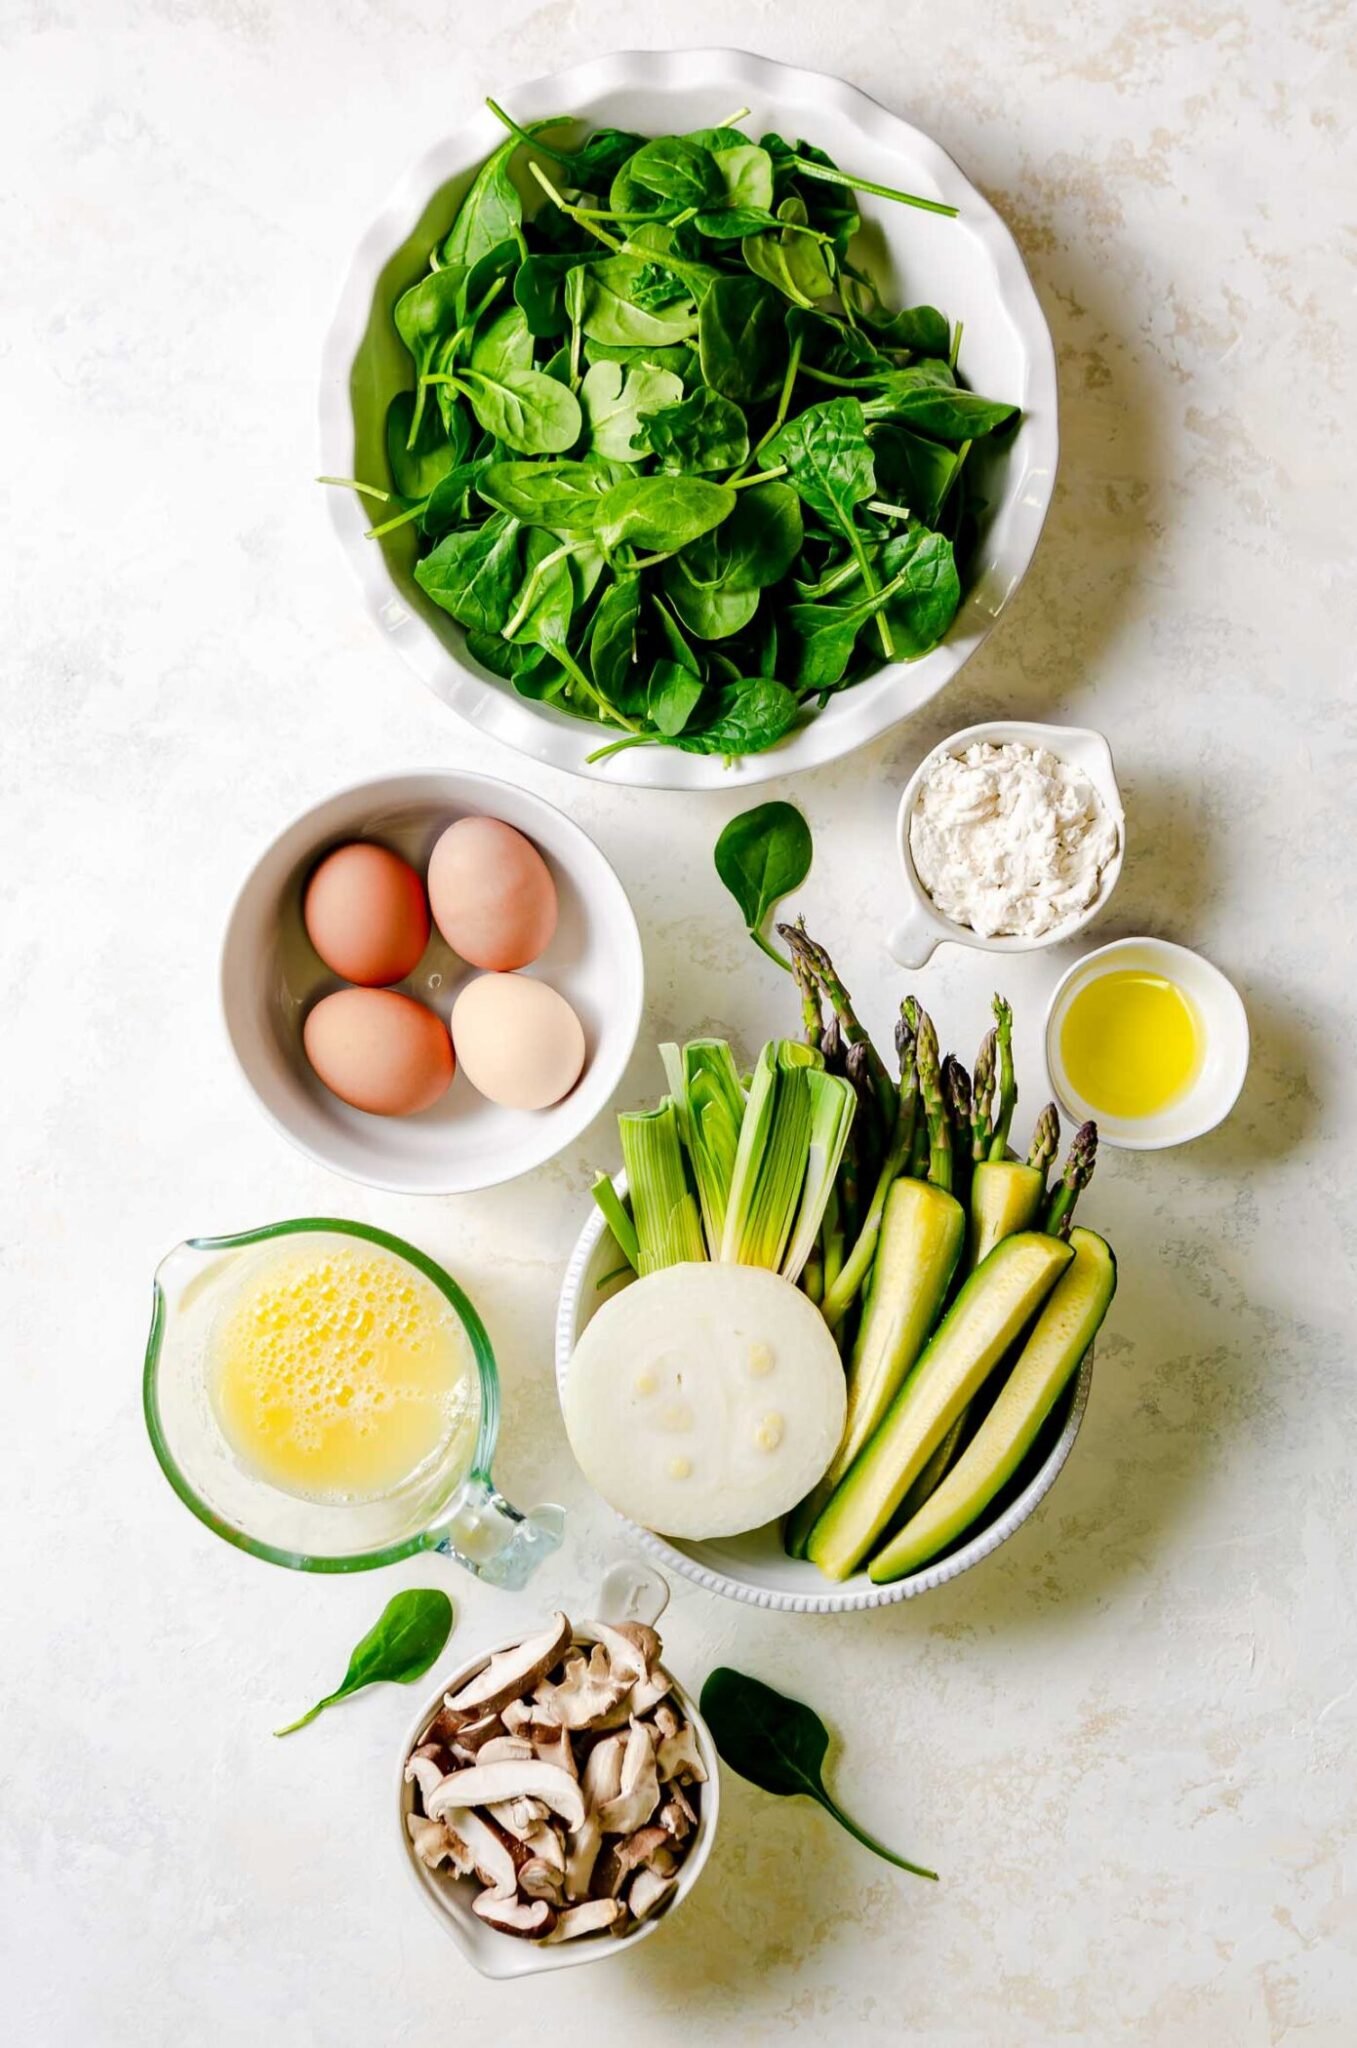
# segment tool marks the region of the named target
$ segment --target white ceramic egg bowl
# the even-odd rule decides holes
[[[666,747],[631,748],[600,764],[586,761],[608,733],[545,704],[525,700],[469,657],[461,629],[428,601],[413,580],[414,547],[404,528],[380,543],[364,538],[372,516],[351,492],[330,491],[329,511],[374,620],[430,689],[462,717],[525,754],[558,768],[612,782],[666,788],[706,788],[758,783],[838,758],[881,734],[940,692],[981,644],[1030,564],[1052,496],[1058,452],[1056,369],[1050,333],[1014,240],[997,213],[935,142],[855,88],[837,79],[729,49],[614,53],[546,78],[503,85],[499,93],[517,120],[575,114],[589,127],[613,125],[653,135],[710,125],[745,105],[750,138],[770,130],[809,139],[862,176],[958,206],[955,220],[864,194],[865,242],[880,283],[901,304],[931,303],[965,326],[960,367],[973,389],[1022,406],[1023,420],[997,447],[979,443],[968,461],[989,504],[960,614],[943,644],[915,663],[892,665],[844,692],[774,748],[734,764]],[[390,397],[410,376],[389,316],[396,297],[422,274],[478,164],[506,135],[486,108],[412,165],[358,246],[326,344],[321,383],[321,466],[324,474],[380,478],[385,472],[384,415]]]
[[[260,856],[238,896],[228,925],[221,963],[221,1000],[228,1036],[245,1080],[270,1122],[303,1152],[349,1178],[399,1193],[459,1194],[505,1182],[549,1160],[574,1140],[613,1097],[635,1044],[643,1001],[643,956],[635,918],[616,872],[582,830],[545,801],[520,788],[461,771],[426,771],[362,783],[334,794],[296,819]],[[345,984],[319,961],[304,932],[301,901],[307,878],[326,851],[353,839],[372,839],[403,855],[423,878],[433,846],[447,825],[468,814],[495,817],[523,832],[540,850],[556,882],[560,912],[552,944],[524,972],[542,978],[570,1002],[584,1026],[587,1062],[576,1086],[558,1104],[539,1112],[508,1109],[487,1101],[459,1071],[442,1100],[412,1117],[381,1117],[353,1108],[326,1089],[309,1066],[302,1045],[302,1020],[317,999]],[[414,972],[395,986],[447,1017],[460,988],[478,972],[456,957],[435,929]]]
[[[892,1604],[941,1586],[987,1558],[1027,1520],[1056,1481],[1074,1446],[1088,1401],[1093,1365],[1091,1354],[1085,1358],[1071,1388],[1061,1398],[1013,1483],[959,1545],[914,1573],[885,1585],[873,1585],[863,1569],[841,1584],[828,1579],[811,1561],[787,1557],[776,1522],[746,1534],[701,1542],[666,1538],[619,1517],[646,1551],[683,1577],[723,1596],[768,1609],[806,1613],[846,1612]],[[562,1401],[575,1345],[596,1309],[625,1283],[599,1284],[626,1264],[600,1212],[595,1207],[576,1242],[559,1297],[556,1330],[556,1371],[558,1394]],[[625,1194],[625,1177],[615,1176],[618,1191]]]

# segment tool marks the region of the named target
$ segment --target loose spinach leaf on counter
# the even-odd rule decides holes
[[[951,211],[842,169],[809,140],[746,134],[739,121],[651,138],[614,128],[586,134],[566,116],[524,124],[489,102],[507,133],[443,223],[423,276],[404,275],[390,315],[406,367],[381,394],[388,405],[372,477],[325,479],[362,493],[373,539],[399,549],[422,593],[465,631],[470,656],[517,692],[605,729],[594,759],[642,743],[732,758],[773,746],[835,690],[850,687],[887,660],[926,654],[955,618],[1002,441],[980,462],[970,450],[1011,425],[1016,409],[968,390],[956,370],[961,330],[927,302],[900,309],[884,299],[857,240],[860,196]]]
[[[326,1708],[366,1686],[381,1681],[410,1683],[428,1671],[447,1643],[455,1614],[449,1597],[440,1590],[414,1588],[395,1594],[371,1629],[354,1648],[341,1684],[297,1719],[274,1732],[278,1737],[287,1735],[309,1724]]]
[[[817,1714],[803,1703],[783,1695],[758,1680],[727,1667],[719,1667],[710,1674],[701,1691],[700,1708],[722,1760],[739,1775],[764,1790],[778,1796],[805,1795],[817,1801],[850,1834],[873,1853],[901,1869],[936,1882],[937,1873],[906,1860],[874,1839],[844,1813],[823,1786],[822,1768],[829,1741],[828,1732]]]
[[[740,907],[750,937],[767,955],[790,972],[790,962],[770,944],[762,928],[772,907],[804,881],[810,870],[814,851],[810,830],[802,814],[790,802],[770,801],[737,816],[726,824],[716,842],[714,857],[717,873]]]

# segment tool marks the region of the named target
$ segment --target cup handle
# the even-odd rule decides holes
[[[943,937],[930,915],[921,904],[913,904],[904,919],[889,931],[886,940],[887,950],[899,964],[911,970],[921,969],[929,961]]]
[[[553,1504],[540,1505],[525,1514],[513,1507],[484,1477],[473,1473],[460,1488],[447,1519],[439,1527],[436,1550],[450,1556],[483,1582],[511,1592],[523,1589],[540,1564],[560,1547],[564,1530],[564,1510]]]
[[[596,1606],[597,1619],[611,1625],[629,1620],[653,1626],[663,1613],[670,1598],[668,1584],[657,1571],[629,1555],[621,1554],[608,1565],[601,1578]]]

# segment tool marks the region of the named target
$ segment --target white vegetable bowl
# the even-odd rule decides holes
[[[604,1933],[546,1945],[494,1929],[474,1913],[471,1905],[481,1887],[476,1879],[456,1877],[445,1869],[431,1870],[415,1854],[405,1821],[414,1804],[414,1787],[404,1779],[405,1763],[448,1694],[462,1688],[500,1651],[511,1647],[532,1631],[531,1625],[484,1649],[442,1678],[408,1729],[396,1765],[396,1817],[402,1861],[425,1904],[475,1969],[488,1978],[509,1979],[578,1966],[630,1952],[660,1931],[698,1882],[714,1844],[720,1805],[719,1763],[715,1745],[695,1701],[676,1680],[670,1688],[684,1716],[691,1724],[707,1777],[700,1789],[697,1824],[688,1851],[678,1869],[674,1892],[662,1909],[618,1937]],[[658,1573],[629,1559],[618,1559],[605,1574],[592,1618],[612,1623],[628,1620],[657,1623],[668,1601],[668,1587]],[[581,1644],[592,1640],[587,1620],[578,1621],[574,1639]]]
[[[457,771],[426,771],[383,778],[341,790],[303,813],[265,849],[244,883],[229,919],[221,960],[221,1001],[229,1039],[246,1083],[272,1124],[304,1153],[351,1179],[400,1193],[459,1194],[510,1180],[558,1154],[605,1108],[619,1084],[636,1041],[643,1001],[643,957],[637,925],[624,889],[606,858],[579,827],[538,796],[488,777]],[[316,1000],[343,984],[316,956],[304,932],[301,909],[305,881],[322,854],[349,840],[370,839],[392,848],[424,875],[433,846],[446,825],[466,815],[489,815],[518,829],[537,846],[557,883],[558,926],[549,948],[526,971],[553,986],[573,1006],[585,1030],[586,1064],[577,1085],[558,1103],[540,1112],[509,1109],[490,1102],[459,1071],[442,1100],[416,1115],[384,1118],[353,1108],[323,1087],[301,1046],[303,1017]],[[422,959],[398,988],[446,1016],[473,971],[450,950],[435,928]]]
[[[1070,940],[1104,910],[1120,877],[1125,853],[1125,814],[1110,747],[1104,735],[1092,729],[1016,721],[992,721],[961,729],[932,749],[919,764],[903,792],[896,819],[897,851],[907,894],[902,917],[887,935],[887,949],[901,965],[916,970],[925,966],[939,945],[948,941],[993,953],[1030,952]],[[974,744],[1013,745],[1045,750],[1083,771],[1118,830],[1115,855],[1102,870],[1096,895],[1082,912],[1038,937],[987,937],[939,913],[915,870],[910,843],[911,820],[923,781],[940,757],[959,755]]]
[[[656,135],[710,125],[744,105],[751,138],[771,129],[811,140],[859,175],[958,206],[955,219],[864,195],[874,268],[901,304],[932,303],[965,326],[960,367],[974,389],[1021,405],[1023,420],[997,451],[980,444],[971,454],[990,503],[963,606],[944,644],[914,663],[893,665],[838,695],[781,744],[736,765],[667,747],[634,748],[592,766],[586,759],[607,734],[550,706],[524,699],[468,656],[460,627],[423,597],[413,579],[414,545],[406,528],[379,542],[364,538],[372,515],[351,492],[330,491],[329,511],[376,623],[434,693],[469,722],[540,762],[601,780],[666,788],[707,788],[756,783],[828,762],[877,737],[938,693],[980,645],[1028,569],[1051,500],[1058,452],[1056,371],[1051,337],[1015,242],[1000,217],[936,143],[854,87],[833,78],[732,50],[620,52],[535,81],[504,84],[499,95],[520,122],[556,114]],[[379,479],[385,472],[383,424],[389,397],[410,380],[389,314],[397,296],[421,275],[475,169],[506,133],[487,109],[481,109],[411,166],[357,248],[324,351],[320,410],[323,473]]]
[[[619,1518],[647,1551],[670,1569],[713,1592],[762,1608],[807,1613],[845,1612],[891,1604],[940,1587],[988,1557],[1027,1520],[1055,1482],[1073,1448],[1086,1409],[1092,1374],[1092,1355],[1088,1355],[1013,1481],[963,1542],[941,1558],[892,1583],[874,1586],[863,1569],[841,1584],[828,1579],[812,1562],[786,1556],[777,1523],[742,1535],[705,1541],[671,1540]],[[557,1393],[563,1398],[575,1344],[597,1307],[624,1283],[599,1284],[626,1264],[600,1212],[595,1208],[581,1232],[569,1262],[559,1298],[556,1331]],[[624,1177],[615,1177],[619,1192],[625,1192]]]

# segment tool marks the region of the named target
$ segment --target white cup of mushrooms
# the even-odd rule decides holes
[[[714,1839],[719,1799],[716,1751],[694,1703],[661,1664],[661,1642],[652,1625],[634,1618],[573,1624],[559,1612],[545,1625],[483,1653],[452,1674],[417,1718],[402,1751],[398,1788],[404,1858],[426,1902],[482,1975],[506,1978],[600,1959],[651,1935],[697,1881]],[[646,1568],[633,1568],[630,1578],[660,1587],[660,1609],[668,1589]]]

